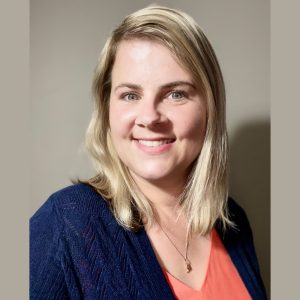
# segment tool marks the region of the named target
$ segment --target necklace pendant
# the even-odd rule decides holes
[[[190,261],[186,261],[187,274],[188,273],[192,270],[192,269]]]

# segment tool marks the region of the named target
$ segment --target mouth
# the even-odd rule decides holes
[[[140,144],[145,146],[148,147],[158,147],[162,145],[169,144],[173,143],[175,140],[176,139],[171,139],[155,140],[151,140],[137,139],[136,141]]]
[[[133,140],[135,144],[142,152],[147,154],[148,155],[160,155],[166,153],[171,150],[176,140],[176,138],[157,137],[155,138],[133,138]]]

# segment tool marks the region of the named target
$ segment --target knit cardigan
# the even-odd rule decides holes
[[[134,232],[125,229],[119,225],[110,210],[107,202],[89,186],[84,184],[76,184],[54,193],[39,209],[30,220],[30,299],[84,299],[88,300],[105,299],[109,300],[118,299],[136,300],[175,299],[162,271],[154,252],[149,239],[144,229]],[[221,224],[217,223],[216,228],[219,235],[253,300],[254,299],[267,299],[265,289],[261,278],[250,227],[245,213],[230,197],[228,203],[231,218],[237,226],[237,230],[230,229],[223,233]]]

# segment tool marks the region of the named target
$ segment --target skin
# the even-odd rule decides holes
[[[182,191],[193,162],[198,156],[202,148],[206,126],[206,103],[194,82],[190,73],[179,64],[167,48],[155,41],[147,39],[129,39],[121,42],[118,48],[114,65],[112,71],[112,82],[109,115],[111,135],[114,146],[121,160],[128,168],[138,186],[152,204],[158,221],[165,230],[181,252],[185,253],[187,222],[182,213],[178,219],[178,196]],[[186,274],[186,268],[182,258],[156,223],[150,227],[146,224],[145,228],[161,266],[171,274],[194,289],[200,289],[204,280],[209,259],[210,247],[210,238],[199,236],[191,236],[188,255],[192,263],[193,271]]]
[[[202,96],[196,87],[190,74],[178,64],[169,50],[157,42],[144,39],[132,39],[121,42],[118,48],[115,62],[112,72],[112,83],[109,115],[112,140],[120,158],[129,169],[133,177],[146,196],[150,196],[156,188],[175,197],[181,192],[192,164],[201,151],[205,134],[206,120],[206,105]],[[156,147],[149,147],[140,144],[138,140],[172,141],[170,144]]]

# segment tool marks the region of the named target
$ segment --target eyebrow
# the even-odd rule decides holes
[[[195,85],[192,83],[188,81],[175,81],[173,82],[167,83],[159,87],[160,89],[171,88],[178,86],[187,85],[193,88],[194,89],[196,89]],[[142,86],[140,85],[129,83],[122,83],[118,85],[114,88],[114,91],[122,87],[125,87],[138,90],[142,90]]]

